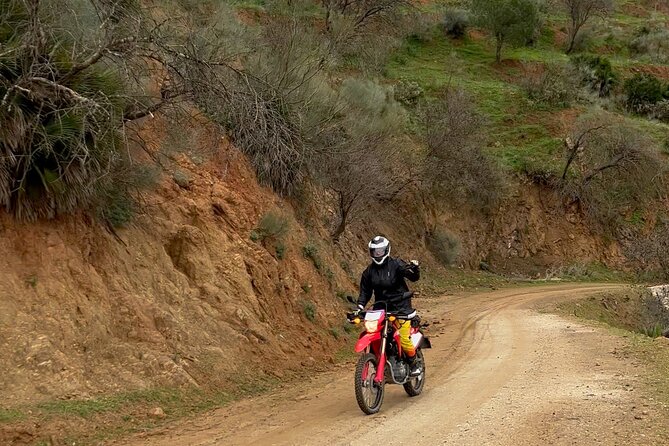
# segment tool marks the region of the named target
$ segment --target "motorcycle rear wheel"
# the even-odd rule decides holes
[[[411,397],[418,396],[422,391],[424,386],[425,380],[425,363],[423,354],[420,349],[416,351],[417,359],[421,365],[422,371],[420,375],[416,377],[412,378],[403,385],[405,392]]]
[[[378,368],[377,360],[376,356],[370,353],[366,353],[359,358],[356,367],[354,381],[355,393],[357,402],[361,410],[368,415],[378,413],[381,407],[384,396],[384,380],[379,385],[374,382]]]

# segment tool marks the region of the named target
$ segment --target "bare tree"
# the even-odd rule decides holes
[[[574,49],[577,36],[582,27],[593,17],[602,17],[607,15],[613,8],[613,0],[561,0],[568,13],[570,20],[568,32],[568,43],[566,53],[570,54]]]
[[[332,28],[332,22],[334,14],[350,18],[352,25],[355,29],[359,29],[375,19],[383,19],[402,8],[412,8],[411,2],[404,0],[321,0],[326,13],[326,27],[329,32]]]
[[[593,126],[577,130],[573,137],[567,137],[565,140],[565,144],[567,148],[567,157],[561,178],[564,182],[566,178],[570,167],[576,158],[576,156],[584,150],[587,137],[592,132],[596,132],[606,127],[606,124],[593,124]]]
[[[641,168],[644,164],[654,158],[647,148],[654,145],[636,130],[621,122],[614,126],[609,122],[612,117],[601,115],[582,119],[576,127],[573,136],[566,139],[567,151],[567,157],[561,179],[566,180],[570,167],[578,160],[578,176],[583,185],[590,183],[595,177],[603,175],[608,169],[615,169],[628,172],[632,172]]]
[[[447,199],[452,205],[468,205],[484,210],[490,210],[500,197],[503,189],[500,173],[493,162],[483,153],[486,137],[484,132],[485,124],[483,117],[477,113],[472,99],[462,90],[450,89],[445,92],[433,103],[428,105],[422,112],[425,132],[424,136],[427,150],[423,165],[422,179],[428,192]]]
[[[377,134],[355,141],[355,147],[349,146],[345,153],[338,153],[333,155],[325,166],[329,173],[328,178],[325,183],[335,196],[338,220],[331,233],[332,240],[336,242],[345,231],[351,216],[365,206],[380,202],[389,197],[402,185],[401,177],[395,175],[397,164],[397,152],[390,141],[382,135]]]
[[[344,232],[352,216],[364,211],[365,206],[390,200],[407,184],[407,176],[402,162],[403,154],[400,139],[406,118],[404,109],[395,101],[392,89],[371,81],[349,79],[342,84],[337,102],[336,112],[330,121],[321,126],[321,132],[309,142],[314,148],[314,155],[309,161],[310,170],[315,180],[331,192],[335,199],[337,219],[330,234],[336,242]]]
[[[567,139],[566,161],[562,176],[562,192],[569,199],[569,203],[579,205],[583,211],[605,230],[612,231],[617,227],[620,215],[624,210],[637,208],[658,196],[665,173],[664,163],[659,159],[655,142],[633,126],[623,121],[612,122],[612,116],[605,114],[583,117],[576,125],[572,136]]]

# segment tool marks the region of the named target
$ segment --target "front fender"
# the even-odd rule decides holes
[[[381,337],[381,332],[370,333],[366,333],[366,332],[361,334],[355,346],[355,353],[359,353],[363,351],[371,344],[376,341],[380,341]]]

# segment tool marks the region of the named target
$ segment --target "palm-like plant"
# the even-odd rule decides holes
[[[23,8],[24,2],[0,1],[0,204],[10,213],[23,220],[50,218],[88,204],[94,196],[99,187],[103,187],[108,174],[120,157],[120,141],[119,124],[123,118],[122,83],[116,74],[96,64],[74,73],[73,48],[69,47],[68,40],[46,32],[35,13]]]

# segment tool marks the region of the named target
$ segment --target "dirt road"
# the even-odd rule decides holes
[[[240,402],[198,418],[125,440],[124,445],[368,445],[374,444],[455,445],[651,445],[669,444],[663,417],[666,413],[660,404],[642,396],[640,380],[641,366],[620,354],[624,341],[607,333],[535,310],[546,302],[591,294],[616,287],[612,285],[561,285],[497,291],[491,293],[423,301],[425,319],[443,319],[443,323],[431,326],[434,348],[426,352],[427,370],[426,389],[421,396],[409,399],[400,386],[388,386],[381,414],[365,417],[357,407],[353,393],[351,364],[271,394]]]

